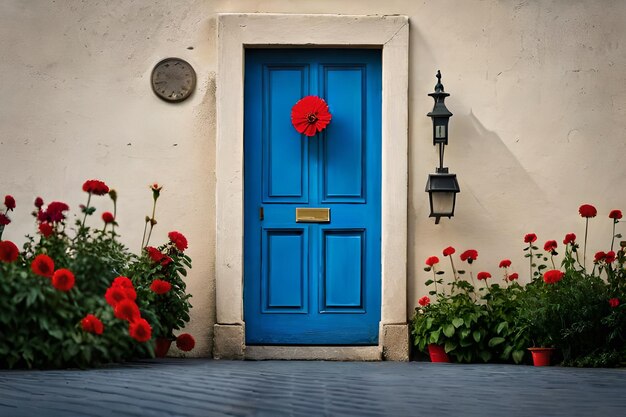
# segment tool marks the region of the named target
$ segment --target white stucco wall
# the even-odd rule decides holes
[[[399,14],[410,16],[409,137],[409,187],[408,308],[411,312],[427,278],[422,269],[424,259],[449,245],[480,251],[476,269],[498,274],[498,260],[508,257],[521,275],[527,272],[522,240],[524,233],[537,232],[541,244],[548,239],[562,240],[567,231],[583,237],[584,222],[576,212],[582,202],[597,205],[599,216],[591,222],[589,252],[608,249],[611,223],[606,216],[611,208],[626,209],[626,167],[621,158],[626,152],[626,28],[626,3],[618,1],[385,1],[179,1],[175,2],[121,1],[96,2],[7,0],[0,3],[0,195],[13,194],[19,204],[4,237],[22,243],[24,234],[34,232],[30,211],[34,197],[68,202],[75,209],[85,198],[79,187],[86,178],[100,178],[119,191],[119,221],[124,240],[131,248],[139,250],[144,217],[152,207],[148,184],[156,181],[165,185],[157,212],[158,225],[152,242],[162,242],[171,229],[187,234],[194,266],[188,280],[194,308],[189,329],[198,339],[197,355],[209,354],[214,320],[215,188],[215,123],[216,13],[227,12],[378,14]],[[458,176],[461,188],[455,218],[436,225],[428,216],[425,180],[438,162],[426,113],[431,110],[435,70],[441,69],[452,116],[445,162]],[[172,105],[159,100],[150,90],[149,77],[154,64],[168,55],[189,60],[198,74],[198,85],[193,97],[181,104]],[[101,199],[96,206],[108,210],[108,201]]]

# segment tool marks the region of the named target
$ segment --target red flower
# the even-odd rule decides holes
[[[489,278],[491,278],[491,274],[488,272],[479,272],[477,275],[477,279],[480,280],[485,280]]]
[[[563,278],[564,274],[562,271],[558,270],[550,270],[546,272],[545,271],[543,278],[545,283],[551,284],[555,283],[559,281]]]
[[[567,233],[563,242],[564,245],[570,244],[574,244],[576,239],[576,235],[573,233]]]
[[[46,222],[50,223],[63,221],[65,218],[64,211],[69,211],[69,206],[62,202],[56,202],[56,201],[49,204],[46,210],[39,212],[37,217],[40,222]]]
[[[176,337],[176,345],[180,350],[185,351],[191,351],[195,346],[195,340],[192,335],[191,335],[187,333],[184,333]]]
[[[40,254],[35,257],[31,264],[31,270],[36,274],[45,277],[49,278],[53,276],[54,272],[54,262],[49,256],[44,254]]]
[[[622,212],[619,210],[612,210],[609,214],[609,218],[616,220],[622,219]]]
[[[170,240],[176,247],[180,252],[183,252],[188,247],[188,243],[187,240],[184,235],[176,231],[168,232],[168,236]]]
[[[130,323],[129,328],[129,333],[132,338],[139,342],[145,342],[151,339],[151,335],[152,329],[149,323],[143,318],[138,318],[140,319],[134,321]]]
[[[455,253],[455,248],[454,248],[450,246],[443,250],[443,256],[449,256]]]
[[[100,335],[103,333],[104,328],[103,324],[99,318],[92,314],[87,314],[81,321],[81,325],[84,331]]]
[[[109,191],[109,187],[103,182],[99,180],[87,180],[82,187],[83,191],[93,194],[98,195],[106,195]]]
[[[5,197],[4,204],[7,208],[7,209],[12,211],[16,207],[16,203],[14,197],[10,195],[6,195]]]
[[[1,213],[0,214],[0,226],[5,226],[9,224],[10,224],[11,220],[5,214]]]
[[[470,249],[464,252],[460,255],[460,259],[463,261],[467,260],[470,264],[475,260],[477,259],[478,254],[476,250]]]
[[[171,287],[170,283],[166,281],[158,279],[155,279],[151,284],[150,289],[155,293],[161,295],[166,293],[170,291]]]
[[[12,242],[7,240],[8,241],[0,241],[0,261],[4,262],[9,263],[16,261],[19,255],[19,251],[16,245]]]
[[[75,279],[74,275],[70,270],[66,269],[59,269],[55,271],[52,277],[52,284],[56,289],[60,291],[67,292],[72,289],[75,283]]]
[[[616,255],[614,251],[610,251],[605,254],[605,258],[604,261],[608,264],[613,263],[616,259]]]
[[[113,223],[114,221],[114,217],[112,213],[108,212],[103,212],[102,214],[102,218],[105,223],[108,224]]]
[[[34,202],[35,207],[40,209],[44,204],[44,202],[42,198],[37,196]]]
[[[40,233],[45,237],[49,237],[53,232],[54,230],[52,226],[48,223],[43,222],[45,223],[40,223],[38,228]]]
[[[511,281],[518,279],[519,276],[518,273],[513,273],[508,276],[508,280]]]
[[[557,242],[554,240],[548,240],[544,245],[544,250],[548,252],[552,252],[556,250],[557,246]]]
[[[427,265],[432,267],[434,265],[438,263],[439,263],[439,258],[435,256],[430,256],[432,257],[427,258],[425,262]]]
[[[140,318],[140,313],[139,309],[137,305],[133,300],[127,299],[123,299],[116,304],[114,308],[114,314],[116,318],[124,320],[131,322],[135,321]]]
[[[582,217],[587,218],[591,218],[596,216],[597,215],[597,211],[595,207],[591,205],[587,204],[584,204],[579,207],[579,213]]]
[[[131,300],[136,300],[136,292],[133,285],[131,280],[124,276],[119,276],[114,279],[110,287],[117,287],[123,289],[127,298]]]
[[[610,308],[615,308],[619,306],[620,302],[621,301],[617,298],[612,298],[608,300],[609,304],[612,307]]]
[[[500,268],[507,268],[511,266],[511,261],[507,259],[505,259],[501,261],[499,265]]]
[[[429,305],[431,301],[429,297],[427,296],[422,296],[418,301],[418,302],[421,306],[425,306]]]
[[[125,288],[118,286],[112,286],[108,288],[105,294],[105,299],[110,306],[115,307],[118,303],[127,298],[127,293]]]
[[[529,244],[534,243],[537,239],[537,238],[536,234],[532,233],[528,233],[530,234],[526,234],[524,238],[524,242]]]
[[[292,107],[291,114],[291,120],[293,125],[298,132],[310,137],[323,130],[328,125],[332,118],[327,103],[319,97],[315,96],[306,96],[300,100]]]
[[[162,259],[164,255],[157,249],[151,246],[146,246],[145,249],[148,255],[152,261],[156,262],[160,262]]]
[[[596,263],[600,262],[605,259],[607,254],[605,252],[601,251],[600,251],[596,253],[594,257],[594,262]]]

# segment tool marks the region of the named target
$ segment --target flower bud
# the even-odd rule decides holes
[[[112,189],[110,189],[108,194],[112,201],[115,202],[117,201],[117,194],[116,190]]]

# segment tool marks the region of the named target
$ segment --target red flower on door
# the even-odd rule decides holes
[[[300,100],[292,107],[291,116],[291,120],[293,125],[298,132],[308,136],[313,136],[318,132],[322,131],[328,124],[331,120],[332,116],[330,112],[327,104],[322,98],[315,96],[306,96]]]

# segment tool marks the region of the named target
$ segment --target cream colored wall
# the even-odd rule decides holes
[[[194,267],[188,279],[194,307],[188,330],[199,340],[197,355],[208,354],[214,320],[215,175],[215,13],[222,12],[397,14],[410,16],[409,263],[409,314],[424,289],[423,259],[449,246],[480,251],[476,269],[497,273],[497,261],[508,256],[521,274],[527,271],[521,250],[523,234],[536,231],[541,243],[553,238],[561,242],[566,232],[584,233],[584,223],[576,213],[580,203],[595,203],[600,215],[591,222],[589,252],[607,249],[610,239],[609,209],[626,209],[626,167],[620,157],[625,154],[626,102],[625,3],[618,1],[368,1],[260,1],[94,2],[9,0],[0,2],[0,156],[0,196],[11,192],[19,203],[5,237],[22,243],[24,234],[33,232],[30,210],[34,196],[66,201],[74,208],[85,200],[79,187],[86,178],[101,178],[120,192],[119,221],[125,242],[133,249],[139,248],[144,217],[150,210],[149,182],[166,184],[157,212],[158,225],[152,242],[162,242],[171,229],[187,234]],[[435,226],[428,214],[425,181],[438,162],[426,113],[432,109],[432,99],[426,95],[434,89],[436,69],[442,71],[452,117],[445,163],[458,175],[461,187],[455,218]],[[178,56],[190,61],[199,76],[195,96],[175,106],[161,101],[150,90],[149,77],[153,65],[166,56]],[[108,201],[101,199],[97,207],[108,210]]]

